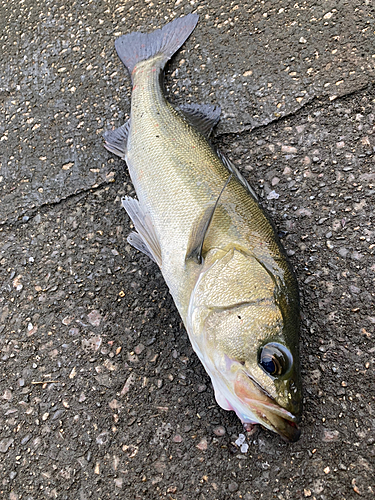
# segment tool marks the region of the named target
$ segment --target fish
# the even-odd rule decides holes
[[[189,104],[173,107],[166,98],[163,88],[164,68],[169,60],[185,42],[197,25],[199,15],[190,14],[179,18],[150,33],[134,32],[123,35],[114,41],[117,54],[131,76],[132,86],[130,119],[118,128],[104,133],[105,147],[126,162],[137,198],[126,197],[121,201],[135,228],[128,236],[129,243],[152,259],[159,267],[185,326],[193,348],[211,379],[217,403],[224,409],[234,411],[248,431],[257,424],[278,434],[286,441],[293,442],[299,439],[302,398],[299,349],[300,313],[298,283],[274,226],[260,204],[254,191],[235,165],[211,144],[209,137],[220,116],[220,106],[208,104]]]

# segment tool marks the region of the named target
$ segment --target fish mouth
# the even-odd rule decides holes
[[[266,393],[262,387],[247,373],[240,371],[237,376],[234,385],[234,390],[236,394],[243,403],[251,408],[252,411],[256,416],[260,425],[279,434],[285,440],[289,442],[295,442],[299,439],[301,432],[297,424],[299,419],[298,417],[276,403],[274,399]]]

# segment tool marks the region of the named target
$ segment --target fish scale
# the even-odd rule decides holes
[[[133,221],[137,232],[130,235],[129,241],[157,262],[186,327],[194,349],[211,377],[218,403],[225,409],[234,410],[244,424],[258,423],[278,433],[287,440],[298,440],[299,431],[296,425],[301,412],[301,389],[298,346],[299,306],[297,282],[272,224],[253,195],[251,190],[236,168],[215,151],[207,138],[207,130],[216,122],[215,113],[209,106],[193,107],[185,112],[174,109],[163,94],[162,83],[164,66],[193,30],[198,16],[189,15],[178,19],[151,34],[135,33],[125,35],[116,41],[116,50],[132,76],[133,87],[130,122],[116,130],[105,134],[106,147],[126,160],[138,200],[125,199],[123,203]]]
[[[185,119],[167,102],[160,89],[160,75],[162,71],[160,62],[156,58],[142,64],[141,69],[133,74],[135,90],[132,95],[132,108],[131,121],[126,158],[132,180],[141,204],[150,215],[162,249],[163,274],[175,298],[179,310],[183,308],[183,299],[178,298],[183,289],[189,296],[192,292],[181,286],[181,280],[195,283],[185,268],[185,260],[189,236],[194,222],[205,207],[215,201],[229,174],[205,139],[187,123]],[[184,200],[180,205],[175,203],[179,198]]]
[[[195,130],[185,120],[166,100],[161,91],[160,82],[161,67],[160,58],[154,58],[142,64],[139,70],[133,72],[134,90],[132,96],[132,108],[131,121],[126,158],[132,180],[141,204],[151,216],[164,255],[169,255],[168,259],[163,259],[163,275],[171,289],[180,289],[185,273],[185,260],[188,241],[192,226],[205,206],[211,204],[218,196],[222,187],[230,174],[217,156],[208,142]],[[276,242],[273,229],[257,203],[252,199],[239,182],[233,179],[222,196],[222,206],[227,207],[223,210],[217,210],[205,243],[206,248],[224,248],[229,244],[248,249],[269,261],[275,271],[275,261],[285,261]],[[183,203],[175,204],[177,198],[182,198]],[[284,271],[288,272],[288,265]]]

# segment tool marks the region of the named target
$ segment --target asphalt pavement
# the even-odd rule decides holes
[[[2,1],[0,47],[0,498],[12,500],[66,499],[77,500],[122,498],[132,500],[164,498],[171,500],[277,499],[346,500],[375,497],[375,359],[374,328],[375,240],[374,217],[375,187],[375,8],[371,0],[298,2],[285,0],[260,2],[194,1]],[[130,79],[114,51],[114,39],[131,31],[149,31],[192,11],[201,15],[197,28],[166,70],[166,92],[174,106],[188,101],[219,104],[223,115],[213,137],[214,144],[231,158],[252,185],[278,229],[300,284],[302,313],[301,346],[304,404],[301,439],[290,445],[263,428],[247,435],[234,413],[224,411],[216,404],[211,383],[193,350],[158,267],[126,242],[131,223],[121,205],[121,196],[135,194],[124,163],[103,149],[102,132],[123,124],[130,112]]]

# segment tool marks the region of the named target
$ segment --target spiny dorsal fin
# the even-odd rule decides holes
[[[146,254],[160,267],[162,266],[161,250],[160,245],[149,215],[143,210],[138,200],[130,197],[125,197],[122,201],[123,206],[127,212],[133,223],[137,233],[133,232],[128,236],[128,242],[134,246],[138,250]]]
[[[213,129],[218,122],[220,118],[221,110],[220,106],[217,106],[205,104],[196,104],[192,103],[179,106],[180,111],[182,112],[190,124],[201,132],[205,137],[209,137]]]
[[[214,205],[213,206],[207,207],[200,219],[198,219],[195,225],[192,230],[190,237],[187,251],[185,260],[195,260],[198,264],[202,264],[202,251],[205,237],[207,233],[215,211],[219,202],[221,196],[224,190],[227,186],[232,178],[233,174],[230,174],[221,191]]]
[[[258,201],[258,199],[257,195],[253,189],[247,181],[242,175],[237,168],[224,154],[217,150],[216,153],[222,162],[231,173],[235,175],[241,184],[246,188],[256,201]]]
[[[124,159],[125,159],[126,149],[128,136],[130,128],[130,118],[120,127],[114,130],[106,131],[103,135],[105,141],[104,145],[106,149]]]

